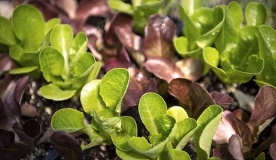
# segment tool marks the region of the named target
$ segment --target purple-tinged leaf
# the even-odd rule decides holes
[[[165,58],[159,57],[155,57],[157,58],[148,59],[144,64],[145,68],[150,72],[152,73],[157,77],[161,79],[163,79],[169,83],[172,80],[176,78],[185,78],[185,75],[181,72],[180,68],[177,67],[173,61]]]
[[[143,76],[141,72],[136,75],[135,80],[133,79],[132,78],[129,84],[128,89],[124,97],[122,105],[122,111],[124,111],[128,109],[130,107],[137,106],[141,97],[144,93],[150,92],[154,92],[156,91],[157,83],[155,79],[149,79],[141,77]]]
[[[203,65],[199,60],[191,58],[187,58],[180,60],[176,62],[176,67],[177,65],[181,72],[184,76],[183,78],[189,79],[189,80],[193,81],[193,82],[198,80],[198,79],[202,77],[203,69],[204,66]]]
[[[5,74],[3,78],[1,79],[0,80],[0,87],[1,85],[0,90],[0,98],[2,98],[3,102],[5,98],[8,91],[9,86],[10,86],[14,83],[10,83],[13,81],[13,77],[9,74]]]
[[[177,79],[173,79],[169,84],[169,88],[168,92],[173,96],[179,100],[181,102],[186,105],[190,107],[191,106],[191,102],[190,98],[188,94],[190,90],[190,87],[192,83],[190,80],[181,78],[175,78]]]
[[[16,83],[15,82],[11,82],[10,86],[6,94],[4,101],[5,113],[11,124],[9,125],[18,124],[20,127],[21,123],[21,110],[19,105],[15,99],[14,94],[15,87]]]
[[[2,99],[0,97],[0,119],[4,116],[6,115],[4,114],[5,112],[4,105]]]
[[[161,57],[171,59],[173,59],[174,55],[174,52],[173,39],[176,34],[176,26],[175,24],[169,17],[163,16],[159,14],[154,14],[156,15],[151,15],[148,20],[148,23],[145,29],[144,41],[143,46],[143,51],[147,58],[148,59],[152,58]]]
[[[14,160],[18,159],[22,157],[24,153],[24,149],[19,145],[14,143],[14,140],[15,136],[13,132],[12,131],[8,131],[0,129],[0,151],[1,159],[10,160]]]
[[[216,104],[221,106],[223,107],[227,107],[233,103],[234,101],[232,97],[227,94],[224,94],[217,91],[214,91],[210,93],[211,96],[214,100]]]
[[[109,58],[106,62],[105,65],[105,70],[108,71],[114,68],[126,68],[127,70],[128,66],[129,68],[131,64],[129,56],[125,48],[123,46],[121,50],[116,57]]]
[[[98,16],[105,17],[109,15],[111,11],[107,3],[107,0],[82,0],[79,4],[79,5],[77,9],[75,19],[81,23],[84,23],[86,19],[90,16]]]
[[[272,128],[272,130],[269,136],[270,137],[268,137],[258,146],[259,147],[254,150],[255,154],[256,155],[257,155],[263,151],[263,150],[268,149],[273,143],[275,149],[276,137],[276,126],[275,124]],[[273,151],[274,153],[275,156],[275,150]]]
[[[234,116],[238,119],[244,122],[248,122],[250,118],[242,109],[237,109],[233,111]]]
[[[58,17],[60,11],[54,6],[46,1],[38,0],[40,1],[36,0],[29,0],[28,3],[29,4],[33,5],[41,11],[43,16],[46,21],[50,20],[52,18]]]
[[[103,39],[101,30],[93,26],[89,25],[85,25],[82,29],[86,35],[88,39],[88,47],[91,52],[95,57],[96,59],[101,60],[102,60],[102,56],[100,52],[98,51],[102,49],[103,48],[99,48],[103,46],[97,44],[103,44]]]
[[[14,93],[15,99],[20,106],[22,99],[22,98],[25,90],[27,86],[29,80],[29,76],[25,76],[21,78],[17,81],[17,83],[15,87]]]
[[[216,130],[216,132],[213,138],[213,140],[216,144],[221,145],[219,144],[229,143],[229,138],[233,135],[237,134],[236,131],[235,126],[235,122],[234,118],[235,118],[233,113],[227,110],[226,109],[223,113],[222,118]]]
[[[26,134],[24,131],[16,126],[11,127],[13,128],[13,130],[17,137],[15,140],[16,145],[17,144],[20,144],[25,150],[25,152],[29,152],[25,154],[27,154],[31,152],[34,148],[34,143],[35,139],[30,137],[27,135]]]
[[[229,140],[229,143],[228,148],[231,154],[235,160],[241,160],[245,159],[243,157],[243,146],[241,138],[237,135],[232,135]]]
[[[41,128],[42,130],[41,126],[38,121],[30,119],[31,120],[26,121],[23,126],[23,130],[27,136],[31,137],[32,138],[37,138],[41,133]]]
[[[236,132],[240,137],[242,139],[243,145],[243,152],[246,152],[250,150],[252,145],[253,145],[254,142],[255,144],[256,138],[247,124],[241,120],[235,117],[234,119],[235,121],[235,125],[234,127],[236,128]]]
[[[35,118],[35,115],[36,117],[38,113],[37,108],[35,105],[29,103],[25,103],[21,105],[22,116],[25,116]]]
[[[221,160],[232,160],[234,159],[228,149],[228,143],[223,143],[225,144],[221,144],[212,149],[213,155],[213,157],[219,158]]]
[[[192,116],[190,117],[197,118],[198,118],[201,113],[208,107],[211,105],[215,104],[215,103],[212,98],[206,90],[200,84],[196,83],[192,83],[190,89],[189,94],[188,94],[191,100],[192,108]]]
[[[276,94],[276,89],[266,85],[260,88],[258,93],[255,98],[255,102],[253,111],[252,112],[250,120],[248,123],[248,125],[255,127],[257,127],[262,124],[267,120],[276,116],[276,98],[275,100]]]
[[[123,13],[118,13],[112,18],[109,30],[108,31],[105,38],[106,42],[110,45],[114,45],[119,43],[117,42],[119,42],[125,46],[128,49],[139,51],[141,47],[141,37],[133,33],[133,20],[131,16],[127,14]]]
[[[232,135],[229,139],[229,143],[224,143],[219,145],[215,148],[213,150],[213,156],[219,158],[221,160],[234,160],[232,159],[239,160],[244,160],[242,149],[243,147],[241,138],[237,135]]]
[[[276,142],[274,142],[274,143],[270,145],[269,151],[271,158],[275,160],[276,158]]]
[[[0,73],[3,71],[9,71],[11,69],[16,67],[17,66],[13,60],[12,60],[8,54],[0,54]]]
[[[76,0],[61,0],[55,1],[57,0],[50,0],[50,1],[55,7],[56,5],[58,9],[66,13],[69,18],[71,19],[75,18],[76,12],[78,5]]]
[[[79,143],[78,142],[73,136],[65,132],[61,131],[56,131],[58,132],[54,132],[51,137],[51,141],[54,147],[62,157],[63,157],[67,160],[79,160],[83,159],[82,154],[83,154]]]

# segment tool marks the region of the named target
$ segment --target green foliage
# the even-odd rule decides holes
[[[222,113],[222,108],[218,106],[210,106],[200,116],[197,121],[191,118],[187,118],[187,114],[183,108],[175,106],[171,109],[167,110],[166,104],[162,97],[155,93],[146,93],[141,98],[138,108],[141,119],[149,133],[149,138],[141,137],[125,137],[124,141],[119,141],[117,136],[112,136],[113,142],[117,148],[116,151],[120,158],[125,159],[156,159],[160,160],[164,159],[175,160],[180,158],[190,159],[189,155],[184,151],[182,150],[193,136],[194,140],[197,145],[198,159],[205,159],[210,158],[209,155],[211,147],[212,138],[219,123]],[[122,148],[119,146],[127,146],[126,148]],[[182,120],[178,118],[183,117]]]
[[[116,152],[121,159],[166,159],[175,160],[185,156],[185,159],[190,159],[188,154],[182,150],[193,136],[198,152],[198,159],[202,159],[210,158],[209,155],[212,138],[222,115],[222,109],[218,106],[211,106],[206,109],[197,120],[189,118],[185,110],[179,106],[174,106],[168,109],[164,100],[161,96],[155,93],[147,93],[142,96],[139,103],[138,111],[142,121],[149,133],[149,137],[137,137],[137,125],[135,121],[132,117],[125,116],[121,117],[119,112],[121,108],[121,102],[127,88],[129,79],[128,70],[118,68],[110,70],[101,80],[93,80],[84,86],[81,92],[81,102],[85,112],[92,116],[92,120],[91,124],[84,124],[84,117],[82,113],[74,109],[68,108],[62,109],[56,112],[52,118],[51,125],[54,130],[64,131],[68,133],[78,131],[86,134],[90,137],[91,143],[81,148],[85,149],[102,144],[114,144],[116,147]],[[117,96],[110,96],[106,89],[107,85],[109,91],[117,91]]]
[[[62,24],[57,24],[52,30],[49,36],[49,40],[50,46],[44,47],[41,52],[39,56],[39,63],[44,77],[46,81],[51,83],[42,87],[41,87],[39,91],[42,96],[48,99],[56,100],[56,101],[68,99],[72,97],[79,92],[84,85],[88,82],[89,77],[96,77],[96,76],[100,67],[96,67],[98,62],[96,62],[94,57],[90,52],[86,52],[87,48],[87,38],[85,34],[81,32],[74,37],[73,36],[73,32],[70,26]]]
[[[144,33],[144,29],[147,24],[148,17],[154,14],[162,12],[161,11],[161,9],[160,9],[163,2],[163,0],[132,0],[132,4],[125,3],[124,0],[108,0],[108,3],[111,8],[116,11],[126,13],[132,15],[134,20],[134,28],[141,33]]]
[[[43,17],[39,10],[33,6],[25,4],[26,5],[20,5],[16,7],[13,13],[12,17],[10,21],[3,17],[0,17],[0,43],[5,45],[9,47],[9,51],[10,57],[18,63],[21,67],[10,71],[11,74],[21,74],[28,73],[35,78],[40,77],[39,58],[39,54],[42,48],[47,45],[47,35],[56,24],[60,23],[60,20],[54,19],[48,22],[45,22]]]
[[[124,136],[136,136],[137,134],[136,123],[132,117],[120,117],[121,103],[129,83],[129,74],[126,69],[116,68],[118,69],[113,69],[106,73],[101,80],[95,79],[88,83],[83,87],[81,91],[80,98],[84,111],[92,116],[92,124],[83,124],[85,118],[82,113],[74,109],[69,108],[65,108],[57,111],[53,116],[51,121],[51,125],[54,130],[64,131],[70,133],[75,131],[79,131],[86,134],[90,137],[91,143],[86,146],[83,146],[83,150],[84,149],[92,147],[96,145],[105,144],[112,144],[111,137],[113,135],[117,135],[118,137],[117,141],[123,141],[126,137]],[[127,145],[122,144],[119,148],[127,148]],[[110,97],[110,93],[114,93],[111,91],[116,91],[115,95]]]
[[[203,75],[204,75],[211,69],[219,78],[223,83],[245,83],[252,79],[252,77],[256,76],[257,81],[260,85],[267,84],[275,86],[275,82],[273,74],[275,71],[275,58],[272,54],[274,45],[272,45],[275,30],[267,25],[265,25],[267,20],[267,13],[266,9],[262,4],[255,2],[248,3],[243,13],[241,6],[236,2],[231,2],[230,4],[217,6],[213,8],[208,8],[196,5],[200,7],[189,8],[183,4],[192,3],[188,1],[179,6],[179,12],[181,17],[185,24],[183,31],[184,37],[175,37],[174,44],[176,49],[181,56],[196,58],[202,61],[205,67]]]

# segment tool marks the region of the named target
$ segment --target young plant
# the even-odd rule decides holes
[[[144,29],[147,23],[147,20],[149,16],[160,12],[160,9],[163,2],[163,0],[132,0],[131,3],[132,4],[126,3],[122,0],[108,0],[108,3],[110,7],[114,10],[118,12],[123,12],[132,15],[134,20],[134,27],[138,32],[143,33],[144,33]]]
[[[100,63],[95,61],[94,57],[91,53],[87,52],[87,37],[83,32],[79,32],[74,38],[72,28],[68,25],[64,24],[60,24],[55,26],[50,34],[49,39],[50,45],[43,48],[39,56],[39,62],[43,76],[49,84],[43,86],[39,89],[39,93],[45,98],[55,100],[57,101],[69,99],[78,93],[85,84],[96,77],[100,68]]]
[[[216,105],[210,106],[201,114],[197,121],[192,118],[188,118],[188,115],[182,107],[176,106],[167,109],[166,103],[162,97],[155,93],[145,93],[140,100],[138,108],[141,119],[146,128],[149,132],[149,137],[143,137],[131,136],[123,131],[116,135],[111,135],[113,142],[116,147],[116,152],[121,159],[152,159],[165,160],[190,159],[189,154],[182,150],[190,140],[193,137],[195,143],[197,155],[197,159],[210,159],[210,154],[212,139],[222,114],[222,108]]]
[[[63,131],[69,133],[76,132],[76,131],[87,134],[90,138],[91,142],[87,145],[81,148],[84,149],[99,145],[106,144],[112,144],[111,135],[116,134],[124,129],[124,124],[131,123],[131,127],[136,124],[133,118],[129,117],[120,117],[121,106],[122,100],[124,96],[128,86],[129,80],[129,75],[127,70],[118,68],[117,69],[113,69],[106,73],[101,80],[95,79],[85,85],[82,90],[80,96],[81,101],[84,111],[92,117],[91,124],[84,124],[85,118],[83,113],[75,109],[69,108],[65,108],[58,111],[54,114],[51,121],[51,125],[54,130],[59,131]]]
[[[3,17],[0,17],[0,43],[5,45],[9,47],[9,51],[10,57],[18,63],[22,67],[10,70],[10,74],[19,74],[30,73],[33,77],[37,78],[41,76],[39,65],[39,59],[38,61],[39,54],[42,48],[48,44],[48,36],[51,30],[56,24],[60,23],[60,20],[56,19],[53,19],[47,22],[45,22],[43,17],[39,10],[33,6],[25,4],[26,5],[20,5],[16,7],[13,13],[11,20],[9,20]]]
[[[237,2],[232,2],[226,6],[220,6],[213,8],[199,8],[191,12],[186,11],[183,5],[179,7],[180,14],[185,24],[183,31],[185,37],[179,37],[174,40],[174,44],[178,52],[184,57],[191,57],[199,59],[205,64],[204,74],[206,74],[211,68],[223,83],[238,83],[238,84],[247,82],[255,76],[261,73],[268,62],[264,58],[261,44],[260,40],[259,31],[266,22],[267,14],[265,7],[261,3],[252,2],[248,3],[244,15],[240,6]]]
[[[221,121],[214,137],[214,142],[218,145],[213,149],[214,156],[223,159],[226,157],[236,159],[251,159],[257,157],[260,159],[265,159],[263,151],[266,149],[270,149],[270,156],[274,159],[276,158],[274,152],[275,143],[276,139],[276,125],[271,121],[275,121],[276,111],[275,99],[276,93],[276,89],[269,86],[265,85],[260,88],[258,93],[255,98],[254,106],[252,111],[250,117],[245,114],[242,110],[238,109],[231,112],[227,110],[224,111]],[[261,134],[264,129],[268,127],[269,124],[271,124],[271,131],[270,135],[265,136],[266,140]],[[257,141],[257,139],[262,139],[257,145],[253,146]]]
[[[2,101],[2,96],[0,99],[0,124],[1,122],[0,129],[0,150],[1,158],[6,159],[19,159],[25,154],[27,154],[33,151],[35,147],[35,141],[37,137],[41,134],[41,126],[36,120],[30,119],[24,122],[21,118],[22,114],[20,103],[24,92],[24,89],[28,81],[28,77],[23,77],[18,80],[11,83],[7,92]]]

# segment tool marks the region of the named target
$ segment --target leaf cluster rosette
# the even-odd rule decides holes
[[[94,56],[89,52],[87,52],[87,39],[86,35],[82,32],[80,32],[74,37],[72,29],[69,25],[63,24],[57,24],[52,30],[49,36],[49,41],[50,45],[43,48],[39,56],[39,62],[43,76],[49,84],[43,86],[39,89],[39,93],[44,97],[48,99],[57,100],[55,101],[65,100],[71,98],[79,92],[83,86],[91,80],[96,78],[99,70],[101,66],[100,62],[96,62]]]
[[[35,78],[39,78],[41,74],[40,75],[39,58],[39,54],[42,48],[48,45],[49,41],[48,36],[50,32],[54,25],[60,23],[59,19],[52,19],[46,22],[45,21],[40,11],[35,7],[31,5],[26,4],[24,5],[20,5],[16,7],[12,15],[11,21],[3,17],[0,17],[0,43],[9,47],[9,54],[11,58],[17,62],[21,67],[10,70],[10,74],[22,74],[29,73]]]
[[[179,5],[179,12],[185,24],[183,31],[184,36],[175,38],[174,43],[176,49],[182,57],[191,57],[196,58],[204,62],[205,66],[203,75],[207,73],[210,69],[217,75],[222,82],[227,83],[245,83],[252,79],[252,77],[256,76],[256,81],[260,84],[267,84],[275,86],[275,81],[272,72],[275,72],[275,58],[273,58],[273,54],[274,46],[271,44],[275,30],[265,24],[267,19],[267,13],[266,9],[262,4],[255,2],[248,3],[244,12],[237,2],[232,2],[227,5],[216,6],[215,8],[200,7],[188,10],[184,5]]]
[[[120,68],[110,70],[104,75],[102,79],[95,79],[85,85],[82,90],[80,94],[80,98],[84,111],[92,117],[91,124],[84,124],[85,118],[83,113],[75,109],[69,108],[64,108],[56,112],[53,116],[51,121],[51,125],[54,130],[67,132],[68,133],[76,132],[76,131],[87,134],[91,141],[88,145],[81,147],[84,149],[99,145],[106,144],[112,144],[111,137],[112,134],[116,134],[123,130],[123,124],[129,121],[135,121],[130,117],[120,117],[121,107],[122,101],[124,96],[126,92],[129,81],[129,75],[127,70]]]

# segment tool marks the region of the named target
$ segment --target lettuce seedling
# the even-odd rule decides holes
[[[129,81],[129,75],[126,69],[117,68],[111,70],[105,74],[101,80],[95,79],[85,85],[81,91],[80,98],[84,111],[92,117],[92,121],[91,124],[85,124],[84,122],[85,118],[83,113],[75,109],[69,108],[64,108],[56,112],[53,116],[51,121],[51,125],[54,130],[70,133],[78,131],[87,134],[90,138],[91,142],[87,145],[81,148],[84,149],[92,147],[97,145],[108,144],[112,144],[110,135],[126,130],[124,124],[131,123],[128,127],[132,127],[136,128],[136,124],[133,118],[129,117],[120,117],[121,107],[122,100],[126,92]],[[133,132],[132,128],[129,132]]]
[[[97,75],[100,68],[100,63],[95,61],[94,57],[91,53],[87,52],[87,38],[84,33],[80,32],[74,37],[72,29],[69,25],[59,24],[53,28],[49,39],[50,45],[43,48],[39,56],[39,62],[43,76],[49,84],[43,86],[39,89],[39,93],[45,98],[55,100],[57,101],[69,99],[78,93],[84,85],[92,79],[95,79]]]
[[[163,2],[163,0],[132,0],[132,4],[126,3],[122,0],[108,0],[108,3],[110,7],[114,10],[118,12],[123,12],[132,15],[134,20],[134,27],[138,32],[143,33],[144,33],[144,29],[147,23],[147,20],[149,16],[157,13],[160,13],[162,7],[161,6]]]
[[[184,36],[175,38],[174,43],[176,50],[184,57],[192,57],[201,60],[206,65],[203,74],[204,75],[211,69],[219,78],[223,83],[245,83],[263,71],[266,61],[262,55],[261,43],[259,33],[260,27],[266,23],[267,15],[266,9],[262,4],[254,2],[249,2],[243,14],[243,12],[240,6],[237,2],[232,2],[226,6],[218,6],[214,8],[208,8],[202,7],[197,9],[190,13],[182,6],[179,7],[180,14],[182,19],[185,23],[185,27],[183,29]]]
[[[213,140],[217,145],[213,150],[214,156],[222,159],[226,158],[245,159],[249,159],[261,156],[261,152],[263,152],[266,148],[272,150],[275,144],[276,136],[276,128],[275,123],[272,122],[276,115],[275,97],[276,93],[276,89],[267,85],[265,85],[260,88],[257,95],[256,95],[253,109],[249,117],[242,110],[238,109],[231,112],[227,110],[224,111],[221,121],[216,132]],[[271,124],[271,131],[270,135],[263,139],[261,132]],[[253,146],[256,141],[262,137],[262,140]],[[275,156],[270,152],[271,157]]]
[[[26,5],[20,5],[16,7],[13,13],[11,20],[9,20],[3,17],[0,17],[0,43],[5,45],[9,47],[9,51],[10,57],[18,63],[22,67],[10,70],[10,74],[19,74],[32,73],[31,75],[36,78],[40,77],[39,59],[38,61],[39,54],[42,48],[48,44],[47,36],[51,30],[56,24],[60,23],[60,19],[53,19],[45,22],[43,17],[39,10],[33,6],[25,4]]]
[[[149,137],[144,137],[130,136],[125,134],[117,135],[111,135],[113,142],[116,147],[116,152],[121,159],[154,159],[163,160],[190,159],[190,156],[186,152],[182,150],[192,137],[193,137],[196,147],[197,155],[197,159],[206,159],[210,158],[210,154],[212,139],[222,114],[222,108],[216,105],[210,106],[201,114],[197,121],[192,118],[188,118],[187,114],[183,108],[178,106],[175,106],[168,109],[164,100],[161,96],[155,93],[146,93],[141,97],[138,108],[139,114],[144,125],[149,132]]]

